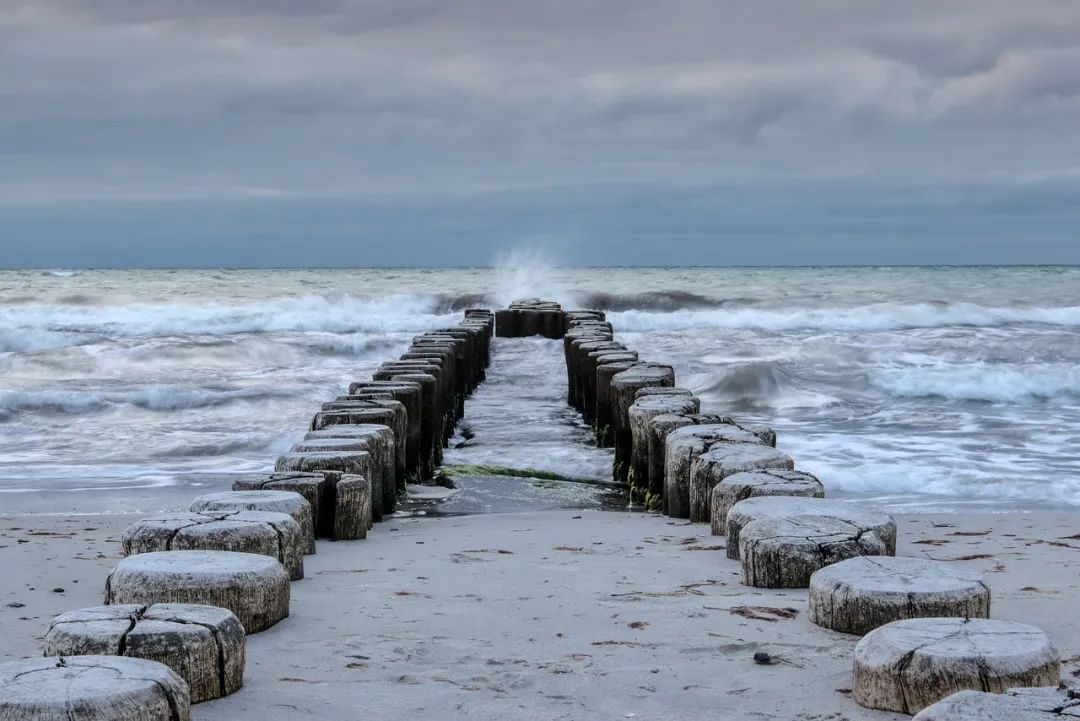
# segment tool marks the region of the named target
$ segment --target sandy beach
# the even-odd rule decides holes
[[[0,721],[929,721],[1017,721],[1080,711],[1080,65],[1080,0],[675,2],[474,0],[0,0]]]
[[[292,585],[291,617],[274,628],[249,638],[245,687],[233,696],[193,707],[193,719],[319,718],[333,721],[391,714],[416,719],[695,719],[704,718],[872,720],[905,717],[863,709],[850,699],[851,653],[857,638],[821,629],[806,619],[807,591],[751,589],[740,584],[737,563],[724,558],[724,538],[709,536],[708,527],[648,514],[569,510],[434,518],[402,517],[383,522],[366,541],[319,542],[317,555],[306,558],[306,578]],[[1080,518],[1074,513],[898,515],[899,554],[947,560],[984,572],[993,593],[992,617],[1037,624],[1049,633],[1064,658],[1062,680],[1074,684],[1080,676],[1080,620],[1074,611],[1080,585]],[[0,604],[0,662],[39,654],[41,638],[55,613],[102,603],[104,577],[120,556],[119,535],[135,515],[0,515],[0,563],[6,576]],[[775,665],[754,664],[757,650],[773,655]]]

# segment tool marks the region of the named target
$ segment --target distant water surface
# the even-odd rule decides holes
[[[623,341],[649,359],[673,363],[680,383],[702,396],[704,408],[774,425],[782,447],[838,494],[867,496],[899,509],[985,507],[1003,510],[1080,505],[1080,268],[654,268],[560,269],[529,261],[500,269],[0,271],[0,508],[27,494],[68,492],[81,499],[94,490],[140,493],[171,489],[234,473],[264,470],[297,439],[317,406],[407,347],[413,334],[456,321],[469,305],[499,306],[524,295],[556,298],[567,307],[604,306]],[[597,476],[596,452],[537,453],[526,444],[508,444],[503,465],[545,468],[570,475]],[[537,421],[529,407],[536,375],[516,393],[504,393],[507,422],[531,418],[540,437],[543,423],[571,422],[555,414]],[[559,355],[539,353],[530,363],[549,363],[551,384],[565,384]],[[487,394],[484,409],[498,411],[498,398]]]

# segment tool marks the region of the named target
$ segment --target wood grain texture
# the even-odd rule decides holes
[[[963,691],[953,694],[921,711],[914,717],[913,721],[1063,721],[1080,718],[1080,696],[1055,688],[1021,688],[1009,690],[1003,694],[974,691]]]
[[[829,517],[845,521],[856,527],[868,530],[881,539],[885,549],[884,555],[895,555],[897,530],[892,516],[879,508],[870,504],[845,502],[832,499],[805,497],[761,496],[749,498],[738,502],[729,509],[726,532],[728,542],[726,552],[729,559],[737,560],[740,556],[740,535],[742,528],[753,521],[768,518],[780,519],[784,518],[791,519],[805,517]]]
[[[664,492],[669,516],[680,518],[691,518],[690,489],[690,481],[692,464],[696,458],[707,450],[715,442],[739,442],[761,444],[761,439],[752,432],[732,423],[722,422],[716,423],[697,424],[675,429],[667,436],[665,447]]]
[[[698,414],[700,407],[700,400],[684,389],[669,387],[648,387],[639,390],[639,395],[628,410],[628,422],[630,430],[630,474],[636,487],[645,488],[651,493],[658,497],[663,494],[663,482],[662,473],[655,472],[654,465],[650,463],[650,422],[658,416]],[[673,393],[648,393],[661,390]],[[646,391],[646,395],[641,395],[641,391]]]
[[[285,513],[291,517],[299,526],[305,553],[309,555],[316,552],[314,529],[314,514],[311,504],[301,495],[295,492],[287,491],[233,491],[205,494],[194,499],[190,507],[191,512],[238,511],[255,511]]]
[[[87,655],[60,658],[50,657],[27,659],[0,665],[0,721],[190,721],[190,702],[187,683],[167,666],[153,661],[119,656]]]
[[[182,550],[139,554],[121,560],[106,579],[106,605],[125,604],[188,603],[222,607],[232,611],[240,621],[248,634],[256,633],[271,627],[289,614],[290,585],[288,575],[280,563],[269,556],[223,551]]]
[[[50,626],[44,640],[44,651],[46,656],[118,655],[155,661],[167,665],[188,684],[192,704],[223,697],[242,687],[245,662],[245,635],[243,626],[234,614],[223,608],[191,604],[157,604],[149,606],[125,604],[90,608],[69,612],[57,617]]]
[[[275,464],[275,471],[318,471],[326,473],[333,481],[328,499],[327,515],[332,518],[331,537],[335,540],[351,540],[365,538],[367,529],[371,527],[371,523],[361,530],[356,513],[375,521],[382,520],[382,505],[372,503],[373,499],[382,497],[381,484],[371,480],[382,476],[375,470],[375,460],[371,454],[365,451],[328,451],[322,452],[291,453],[279,457]],[[343,506],[337,501],[340,496],[337,487],[344,476],[356,476],[364,478],[369,485],[368,501],[366,507],[360,508],[354,505]],[[354,536],[340,536],[340,530],[345,527],[357,529]],[[355,514],[352,518],[342,519],[341,515],[348,513]]]
[[[951,619],[934,618],[897,621],[878,628],[861,639],[854,651],[853,697],[859,704],[871,708],[913,714],[958,691],[967,690],[1001,693],[1013,687],[1037,687],[1056,686],[1060,678],[1060,657],[1044,632],[1030,625],[987,619]]]
[[[285,567],[291,580],[301,580],[304,576],[303,556],[306,546],[299,524],[287,513],[256,511],[207,511],[163,514],[142,519],[131,524],[122,535],[121,541],[125,555],[172,550],[213,550],[260,554],[275,558]]]
[[[800,516],[793,518],[765,518],[751,522],[743,528],[739,539],[742,580],[745,585],[762,588],[806,588],[813,573],[831,564],[861,555],[883,555],[887,549],[880,537],[866,528],[835,517]]]
[[[794,460],[787,455],[759,441],[754,443],[721,441],[710,443],[707,449],[691,461],[689,484],[690,522],[709,522],[711,511],[711,494],[716,485],[734,473],[763,469],[790,470],[794,468]]]
[[[806,472],[786,469],[762,469],[732,474],[713,487],[710,497],[710,518],[712,535],[727,535],[727,514],[735,504],[748,498],[766,496],[791,496],[823,498],[825,494],[823,484],[814,476]]]
[[[613,470],[615,481],[627,481],[631,473],[632,438],[629,415],[629,409],[635,402],[638,390],[648,387],[671,387],[675,385],[675,375],[672,366],[654,363],[640,362],[613,376],[609,387],[615,455]]]
[[[824,568],[814,573],[810,580],[809,606],[810,618],[815,624],[840,632],[862,635],[890,622],[912,618],[951,617],[966,618],[989,618],[991,602],[990,589],[979,575],[952,563],[920,558],[877,556],[853,558]]]

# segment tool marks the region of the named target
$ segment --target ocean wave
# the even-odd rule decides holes
[[[1057,438],[1051,448],[1035,452],[1014,440],[981,438],[982,443],[958,444],[935,425],[924,425],[925,436],[912,428],[901,434],[838,432],[816,424],[802,432],[781,432],[779,444],[785,452],[797,459],[797,467],[819,477],[834,496],[839,492],[878,496],[886,505],[909,504],[915,499],[930,505],[944,501],[951,507],[967,504],[1005,503],[1015,508],[1029,508],[1035,503],[1080,505],[1080,480],[1069,452],[1068,437]],[[1018,428],[1030,430],[1030,425],[1023,424]]]
[[[93,342],[101,339],[100,335],[91,335],[69,332],[54,331],[43,328],[23,327],[17,328],[0,329],[0,353],[26,353],[80,345]],[[0,319],[4,314],[0,313]]]
[[[109,401],[118,404],[127,404],[151,410],[181,410],[219,406],[236,401],[259,401],[277,398],[292,397],[292,392],[259,388],[232,389],[218,388],[189,388],[169,386],[152,386],[114,397]]]
[[[994,403],[1023,403],[1069,396],[1080,396],[1080,370],[1073,366],[1001,367],[985,364],[973,364],[957,367],[919,367],[878,371],[871,376],[873,385],[898,398],[938,398],[952,400],[964,400]]]
[[[679,290],[651,291],[631,294],[596,292],[582,294],[577,305],[586,308],[617,312],[636,310],[641,311],[652,311],[668,313],[678,311],[712,309],[723,307],[734,302],[746,302],[748,299],[718,299],[692,292]]]
[[[58,303],[65,305],[92,305],[98,302],[98,299],[90,295],[81,293],[77,293],[73,294],[65,295],[58,298]]]
[[[266,440],[242,438],[217,442],[205,443],[181,444],[154,451],[151,456],[157,458],[217,457],[238,454],[245,451],[259,451],[266,450],[267,446]]]
[[[306,334],[302,339],[295,342],[296,346],[307,351],[311,351],[328,356],[366,357],[377,354],[384,355],[394,355],[387,352],[391,349],[406,346],[408,342],[400,336],[374,335],[360,333],[356,334],[320,334]]]
[[[564,293],[559,291],[533,292],[532,296],[554,298],[568,309],[593,309],[616,312],[636,310],[671,313],[679,311],[713,309],[738,304],[752,304],[756,301],[751,298],[731,298],[719,299],[689,291],[677,290],[665,290],[634,293],[600,292],[578,292]],[[490,293],[477,292],[439,296],[438,306],[439,312],[459,312],[471,307],[501,307],[500,296],[511,297],[515,300],[530,296],[526,291],[527,285],[516,295],[501,290]]]
[[[96,306],[32,304],[0,307],[0,352],[28,352],[86,343],[105,338],[199,335],[229,335],[249,333],[294,332],[359,333],[417,332],[458,320],[457,314],[439,312],[437,299],[433,296],[401,295],[375,298],[310,295],[256,303],[240,304],[141,304]]]
[[[989,307],[966,303],[956,304],[894,304],[890,303],[848,308],[787,308],[783,309],[723,308],[711,310],[664,313],[633,310],[609,313],[609,318],[620,330],[637,332],[662,330],[669,331],[703,328],[725,328],[779,331],[794,330],[882,331],[944,327],[995,327],[1018,324],[1039,324],[1069,326],[1080,326],[1080,306],[1044,307]]]
[[[173,386],[149,386],[122,393],[52,390],[16,391],[0,390],[0,418],[5,418],[20,412],[33,411],[57,413],[80,414],[96,412],[119,406],[130,406],[156,411],[167,411],[214,407],[238,401],[260,401],[269,399],[292,397],[292,392],[259,388],[230,389],[226,388],[189,388]]]
[[[88,413],[108,407],[109,402],[99,394],[77,391],[12,391],[0,390],[0,418],[5,418],[17,412],[26,411],[36,411],[74,413]]]
[[[445,294],[438,297],[436,309],[440,313],[454,313],[463,311],[470,308],[479,307],[490,307],[496,304],[484,293],[475,292],[455,295]]]
[[[700,397],[733,408],[767,407],[772,408],[819,408],[838,402],[837,398],[805,389],[802,383],[787,371],[774,364],[766,362],[752,362],[734,366],[717,373],[687,379],[684,383]]]

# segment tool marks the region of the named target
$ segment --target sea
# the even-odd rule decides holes
[[[1003,512],[1080,507],[1080,267],[567,268],[525,252],[491,268],[418,269],[0,270],[0,511],[99,512],[156,508],[202,488],[216,490],[236,475],[264,471],[300,437],[318,406],[406,349],[415,334],[456,322],[468,307],[503,307],[519,297],[559,300],[565,308],[604,308],[620,339],[645,359],[674,365],[677,383],[701,397],[703,411],[771,425],[798,467],[818,475],[832,496],[870,499],[896,511],[957,511],[974,507]],[[589,431],[565,404],[566,379],[560,343],[541,339],[497,340],[489,379],[469,402],[464,429],[447,453],[447,463],[495,463],[599,480],[610,479],[610,451],[591,446]],[[555,485],[530,485],[517,505],[574,505]],[[503,509],[496,499],[474,499],[464,510]]]

